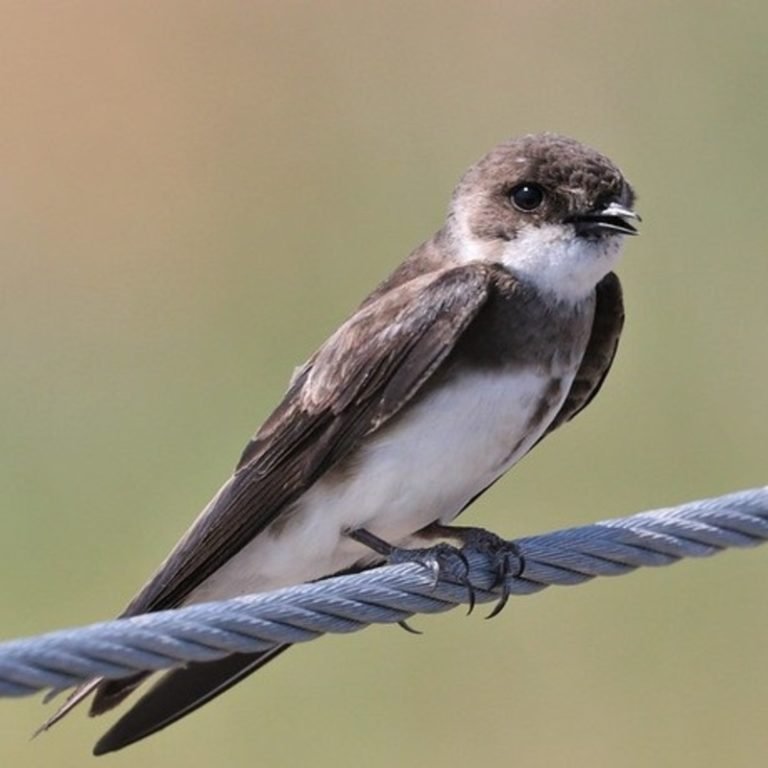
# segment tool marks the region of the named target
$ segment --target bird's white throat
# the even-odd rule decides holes
[[[504,245],[501,260],[505,266],[528,279],[544,292],[551,293],[561,300],[578,301],[586,297],[603,277],[614,268],[618,260],[623,242],[622,235],[609,235],[594,239],[589,239],[576,235],[573,226],[568,224],[550,224],[539,226],[530,225],[521,229],[514,239]]]
[[[557,301],[574,302],[580,301],[590,294],[600,280],[614,268],[618,261],[623,243],[623,236],[618,234],[589,239],[577,235],[572,224],[546,224],[539,226],[529,225],[520,229],[515,238],[502,244],[497,241],[480,240],[465,229],[460,236],[460,252],[465,262],[477,260],[499,262],[517,275],[533,284],[544,293],[551,294]]]

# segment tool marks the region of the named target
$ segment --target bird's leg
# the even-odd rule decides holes
[[[485,529],[474,527],[442,525],[436,522],[419,531],[418,536],[453,540],[460,542],[461,546],[471,548],[486,553],[492,558],[496,579],[493,587],[501,586],[501,597],[487,618],[492,618],[498,615],[505,606],[509,597],[508,579],[519,577],[524,573],[525,561],[516,543],[508,541]]]
[[[350,538],[365,546],[383,557],[388,558],[395,551],[395,547],[379,537],[365,529],[361,528],[347,531],[346,535]]]
[[[459,548],[445,542],[441,542],[425,548],[403,548],[394,546],[367,530],[361,528],[348,531],[347,536],[382,556],[391,564],[404,563],[416,563],[433,573],[435,584],[445,573],[466,588],[468,593],[469,613],[475,606],[475,592],[469,580],[469,563]]]

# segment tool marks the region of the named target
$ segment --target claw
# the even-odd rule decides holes
[[[510,576],[516,579],[522,577],[526,567],[525,558],[516,545],[514,545],[514,557],[517,563],[517,566],[513,573],[509,563],[509,552],[507,555],[506,562],[506,572],[504,576],[505,579]]]
[[[496,581],[492,586],[495,588],[501,585],[501,596],[490,613],[484,618],[491,619],[499,615],[507,604],[510,594],[508,583],[509,578],[519,578],[525,570],[525,561],[517,546],[512,543],[512,551],[505,551],[496,570]],[[516,562],[516,567],[513,573],[512,564],[513,557]]]
[[[436,586],[442,574],[447,573],[458,583],[467,589],[468,615],[472,612],[476,603],[475,591],[468,577],[470,566],[469,562],[461,550],[451,545],[444,543],[439,543],[433,547],[422,549],[394,549],[389,558],[389,562],[413,562],[429,570],[433,577],[433,586]]]
[[[469,561],[461,550],[452,548],[451,554],[456,556],[460,561],[463,567],[463,572],[459,579],[459,583],[466,588],[467,592],[468,604],[467,616],[471,615],[476,605],[476,593],[474,588],[470,581],[468,576],[470,569]]]
[[[423,635],[423,632],[414,628],[408,624],[407,620],[402,620],[396,623],[403,629],[409,633],[416,635]]]
[[[494,607],[491,611],[485,618],[487,620],[492,619],[499,615],[505,607],[508,601],[510,593],[506,589],[502,595],[502,596],[497,602]]]
[[[476,598],[475,591],[471,584],[470,584],[468,580],[465,584],[468,594],[468,607],[466,615],[467,616],[471,615],[475,607],[476,603]]]

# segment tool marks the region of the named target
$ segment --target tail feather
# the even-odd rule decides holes
[[[54,714],[49,717],[33,734],[33,738],[46,731],[69,713],[73,709],[85,700],[102,682],[102,678],[96,678],[80,685],[76,687]]]
[[[214,662],[192,663],[164,674],[153,687],[104,734],[94,747],[94,754],[99,755],[120,749],[148,736],[170,725],[227,690],[290,647],[288,643],[259,653],[245,654],[234,654]]]
[[[33,739],[50,728],[57,723],[92,694],[95,694],[89,710],[91,716],[102,714],[116,706],[126,698],[150,673],[142,672],[129,677],[116,680],[106,680],[102,678],[95,678],[76,687],[54,714],[47,719],[33,734]],[[46,697],[45,702],[50,699],[51,693]],[[52,692],[53,696],[58,692]]]
[[[94,697],[89,710],[89,716],[95,716],[100,715],[114,708],[136,689],[152,672],[141,672],[131,676],[115,680],[102,680],[96,688]]]

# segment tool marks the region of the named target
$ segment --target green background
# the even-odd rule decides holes
[[[599,399],[581,418],[539,448],[476,505],[466,519],[512,537],[754,486],[767,482],[766,236],[768,5],[757,2],[211,2],[179,0],[35,2],[0,1],[0,584],[0,636],[9,638],[106,618],[120,609],[227,475],[246,440],[281,395],[291,371],[407,252],[440,225],[453,183],[468,165],[506,136],[544,129],[572,134],[610,154],[636,186],[643,236],[628,243],[621,267],[629,318],[618,360]],[[456,613],[415,620],[423,638],[386,627],[299,647],[224,697],[160,735],[103,762],[114,766],[305,765],[756,766],[768,757],[767,551],[759,548],[515,600],[493,623]],[[92,721],[81,711],[32,744],[28,736],[51,709],[34,699],[0,702],[0,765],[81,767],[108,720]]]

